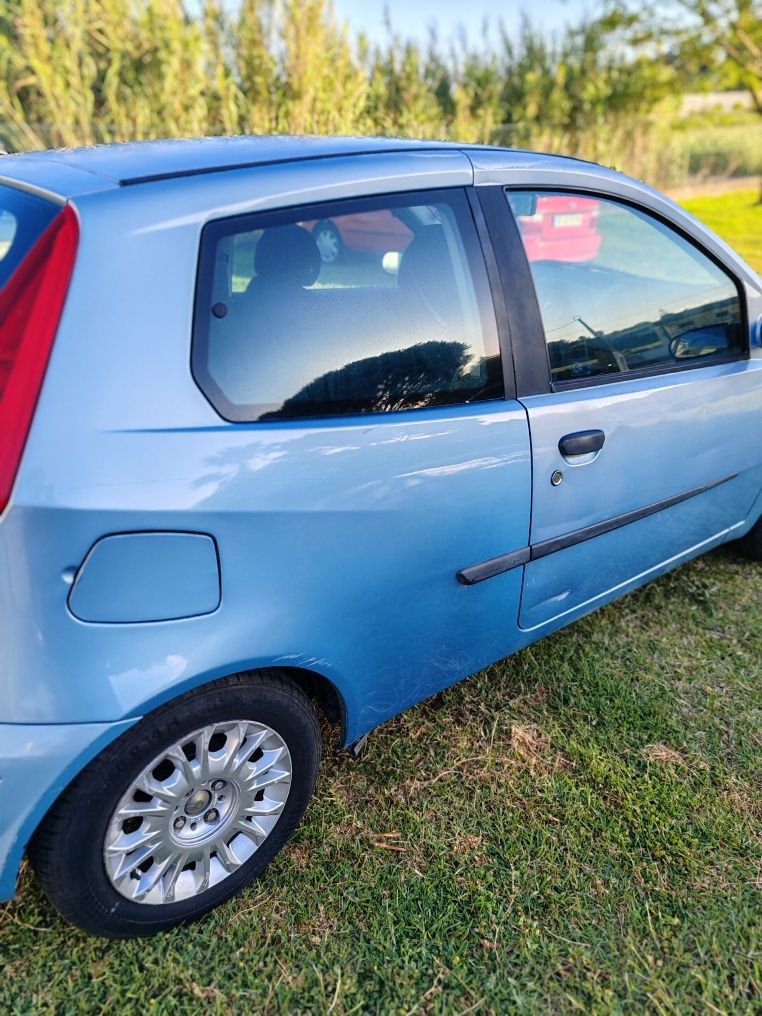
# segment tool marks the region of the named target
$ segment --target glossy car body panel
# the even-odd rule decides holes
[[[141,623],[175,620],[213,613],[220,605],[220,572],[214,540],[205,534],[167,532],[118,533],[99,539],[90,550],[75,577],[69,597],[69,609],[78,620],[93,623]]]
[[[750,527],[762,512],[757,441],[762,403],[762,349],[755,330],[749,359],[734,364],[559,393],[522,390],[518,399],[387,414],[260,424],[228,423],[216,414],[190,374],[190,342],[199,241],[204,224],[217,218],[358,196],[447,188],[526,186],[576,187],[633,201],[673,220],[732,268],[744,287],[750,322],[762,315],[761,281],[728,248],[664,198],[614,172],[555,157],[399,141],[237,139],[164,143],[3,158],[4,177],[73,201],[81,224],[80,246],[69,295],[10,506],[0,520],[0,644],[4,648],[0,698],[1,772],[28,773],[29,810],[0,840],[0,898],[11,896],[22,847],[58,791],[107,741],[154,707],[210,680],[247,668],[285,666],[321,675],[341,698],[345,744],[411,704]],[[216,542],[222,584],[212,613],[159,621],[155,602],[140,612],[140,583],[149,565],[137,563],[125,600],[108,616],[115,597],[102,576],[87,591],[87,566],[71,608],[98,623],[83,622],[68,607],[72,578],[103,539],[146,533],[207,535]],[[468,586],[455,579],[458,571],[517,551],[524,562],[531,544],[704,482],[722,468],[738,478],[660,515]],[[565,482],[552,494],[549,482],[562,434],[598,426],[606,431],[606,445],[591,464],[563,467]],[[527,355],[536,336],[502,328],[506,361]],[[586,582],[597,561],[617,555],[616,572],[604,586]],[[202,588],[201,605],[212,603],[209,565],[189,577]],[[26,756],[50,760],[45,775]],[[180,593],[166,588],[158,598],[165,603]],[[505,292],[507,303],[530,295]]]
[[[746,471],[761,466],[758,435],[743,424],[757,412],[762,382],[762,360],[745,360],[738,363],[703,367],[695,370],[635,379],[523,398],[532,422],[535,479],[532,542],[540,542],[731,475],[742,477]],[[558,447],[559,437],[584,428],[601,428],[606,442],[594,461],[565,461]],[[740,491],[741,484],[730,482],[723,491],[733,501],[727,522],[733,524],[744,518],[754,497]],[[552,490],[549,479],[555,469],[564,470],[564,483]],[[669,432],[665,432],[663,417],[669,418]]]
[[[452,143],[380,137],[234,136],[187,139],[163,139],[151,141],[25,153],[3,160],[4,164],[16,167],[26,176],[37,170],[33,163],[43,163],[59,172],[61,167],[75,171],[93,174],[112,183],[129,185],[164,178],[174,178],[230,170],[280,165],[292,165],[307,162],[303,169],[308,175],[318,164],[314,161],[351,156],[448,151],[458,152],[462,146]]]
[[[76,474],[69,476],[69,507],[17,509],[6,522],[3,534],[24,559],[8,559],[8,581],[24,570],[45,579],[17,588],[7,622],[7,645],[16,664],[3,684],[0,711],[15,722],[70,722],[114,719],[146,710],[201,679],[273,663],[313,669],[332,680],[344,696],[349,741],[427,693],[511,650],[510,620],[518,613],[521,573],[504,576],[471,599],[453,577],[459,567],[526,544],[529,533],[530,462],[526,416],[521,406],[499,402],[483,406],[397,414],[396,419],[347,419],[323,423],[154,429],[103,434],[98,456],[83,456]],[[215,614],[161,625],[83,625],[59,605],[66,569],[85,556],[105,516],[114,530],[214,530],[223,578],[222,604]],[[44,623],[47,649],[42,659],[33,632]],[[34,664],[38,675],[33,689],[23,677]],[[128,507],[118,478],[133,490]],[[97,471],[101,473],[98,499],[91,501]],[[355,616],[352,625],[336,625],[335,617]],[[77,503],[86,490],[90,508]],[[473,630],[485,632],[484,640],[473,640]],[[75,674],[67,661],[77,658]]]
[[[603,594],[642,571],[744,523],[762,481],[762,451],[758,436],[745,423],[758,412],[762,382],[762,361],[753,360],[524,398],[529,415],[533,452],[533,488],[532,545],[572,532],[726,479],[721,485],[626,527],[528,564],[519,623],[529,629]],[[607,440],[597,456],[565,461],[558,448],[559,438],[584,428],[601,428]],[[556,469],[563,472],[563,482],[554,487],[549,479]]]
[[[24,156],[0,156],[0,181],[20,188],[62,205],[67,200],[84,194],[113,189],[115,183],[103,179],[93,173],[61,163],[46,161],[31,154]]]
[[[0,901],[12,898],[24,850],[41,817],[71,780],[91,759],[109,743],[137,722],[136,718],[111,724],[71,724],[25,725],[0,724],[0,864]]]

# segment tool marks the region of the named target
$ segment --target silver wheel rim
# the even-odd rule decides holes
[[[340,249],[340,241],[337,232],[332,227],[324,226],[316,234],[316,241],[320,254],[321,258],[324,263],[333,263],[338,257]]]
[[[269,726],[249,720],[233,720],[209,725],[187,735],[160,754],[141,772],[122,796],[109,821],[104,842],[103,856],[107,876],[114,889],[126,899],[143,904],[167,904],[195,897],[236,872],[256,852],[275,827],[289,795],[292,779],[292,761],[284,739]]]

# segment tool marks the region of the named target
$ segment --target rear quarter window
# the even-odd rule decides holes
[[[4,185],[0,185],[0,289],[4,286],[25,256],[60,209],[52,202]]]
[[[408,410],[502,398],[504,390],[494,314],[481,251],[465,193],[437,191],[348,201],[209,223],[203,231],[193,341],[193,376],[220,415],[232,421],[266,421]]]

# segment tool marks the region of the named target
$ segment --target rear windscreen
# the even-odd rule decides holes
[[[24,257],[60,209],[54,203],[11,187],[0,185],[0,289],[4,286]]]

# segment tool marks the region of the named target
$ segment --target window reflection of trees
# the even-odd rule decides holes
[[[387,352],[355,361],[317,377],[284,402],[280,409],[266,414],[261,420],[342,413],[385,412],[442,404],[442,393],[451,392],[454,400],[461,398],[464,389],[474,387],[474,373],[486,372],[485,360],[473,365],[467,343],[452,341],[427,341],[407,348]]]

